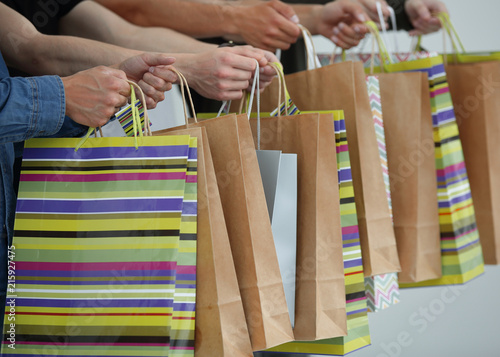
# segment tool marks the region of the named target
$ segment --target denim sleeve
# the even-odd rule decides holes
[[[0,80],[0,143],[15,142],[20,142],[29,138],[52,135],[58,132],[62,127],[65,117],[65,100],[64,87],[61,78],[57,76],[44,76],[42,77],[31,77],[27,78],[15,77],[11,78],[7,77]]]

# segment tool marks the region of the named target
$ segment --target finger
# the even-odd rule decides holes
[[[156,90],[164,92],[171,89],[172,83],[173,82],[169,82],[157,77],[150,73],[145,73],[142,80],[148,84],[156,89]]]
[[[264,51],[264,55],[268,62],[279,62],[279,61],[275,54],[269,51]]]
[[[261,62],[262,58],[266,58],[261,50],[259,55],[252,47],[248,46],[238,46],[230,48],[222,48],[218,50],[226,52],[226,56],[223,56],[222,59],[225,64],[233,68],[245,71],[249,71],[251,72],[255,71],[256,65],[255,61],[252,59],[257,59],[257,61]]]
[[[166,82],[175,83],[179,80],[176,74],[171,70],[172,66],[153,66],[155,67],[150,67],[149,72],[150,74],[163,80]]]
[[[242,98],[243,94],[243,88],[242,90],[228,91],[221,93],[221,100],[227,100],[225,101],[233,100],[237,100]]]
[[[269,2],[270,6],[287,19],[297,24],[299,23],[299,19],[294,10],[291,6],[277,0],[273,0]]]
[[[120,79],[125,81],[127,80],[127,76],[125,72],[121,70],[109,67],[101,66],[102,71],[106,74]]]
[[[177,60],[173,57],[169,56],[165,54],[157,53],[145,53],[141,55],[141,56],[145,63],[150,66],[159,66],[163,65],[164,66],[171,65]]]
[[[333,36],[330,38],[332,42],[333,42],[338,46],[342,48],[347,49],[353,47],[347,44],[342,40],[335,36]]]
[[[344,38],[345,43],[347,39],[351,39],[354,41],[359,40],[359,38],[358,34],[354,29],[349,26],[348,26],[341,22],[338,26],[333,29],[333,34],[338,37]]]
[[[145,81],[141,80],[138,84],[141,88],[146,97],[150,97],[153,101],[158,102],[162,101],[164,98],[164,92],[156,89],[152,86],[145,82]]]
[[[217,86],[219,90],[223,92],[232,91],[238,91],[243,90],[249,87],[251,80],[238,81],[232,80],[228,80],[224,81],[220,81]]]
[[[343,13],[351,16],[353,20],[357,21],[358,22],[363,23],[369,20],[368,16],[361,5],[357,3],[352,2],[348,2],[343,4]],[[378,14],[377,17],[378,19]]]
[[[270,6],[279,13],[283,17],[276,19],[278,28],[282,31],[292,39],[291,41],[294,42],[300,34],[300,28],[296,25],[299,23],[299,19],[292,7],[280,1],[274,0],[270,2]]]

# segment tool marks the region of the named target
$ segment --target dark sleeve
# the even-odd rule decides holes
[[[44,1],[26,0],[2,0],[0,1],[28,19],[37,29],[41,33],[49,35],[58,35],[58,24],[60,19],[67,14],[77,5],[84,0],[48,0]]]
[[[396,17],[396,22],[398,30],[404,30],[408,31],[414,29],[413,25],[412,25],[408,16],[405,10],[405,4],[407,0],[387,0],[388,5],[394,9]],[[389,22],[391,27],[393,25]]]

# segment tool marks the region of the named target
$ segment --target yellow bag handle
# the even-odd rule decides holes
[[[134,82],[127,80],[130,86],[131,92],[131,110],[133,125],[135,144],[136,149],[138,149],[137,131],[139,131],[139,136],[142,137],[143,135],[143,131],[146,133],[146,136],[152,136],[146,102],[144,94],[141,88]],[[136,93],[134,89],[136,89],[139,94],[141,102],[142,102],[144,111],[144,125],[143,130],[137,130],[141,126],[140,119],[140,114],[138,109],[135,105],[136,99]],[[90,136],[93,133],[97,131],[96,128],[89,127],[87,133],[78,143],[75,148],[75,152],[79,150],[84,144]],[[101,127],[98,127],[101,137],[103,136],[102,132]]]

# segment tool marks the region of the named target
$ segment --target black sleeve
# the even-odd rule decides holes
[[[408,31],[414,29],[413,25],[412,25],[408,16],[405,10],[405,4],[407,0],[387,0],[388,5],[392,7],[394,9],[396,17],[396,22],[398,30],[404,30]],[[390,22],[390,27],[392,27],[392,25]]]
[[[58,24],[60,19],[67,14],[77,5],[84,0],[46,1],[22,0],[2,0],[0,1],[28,19],[37,29],[41,33],[49,35],[58,35]]]

